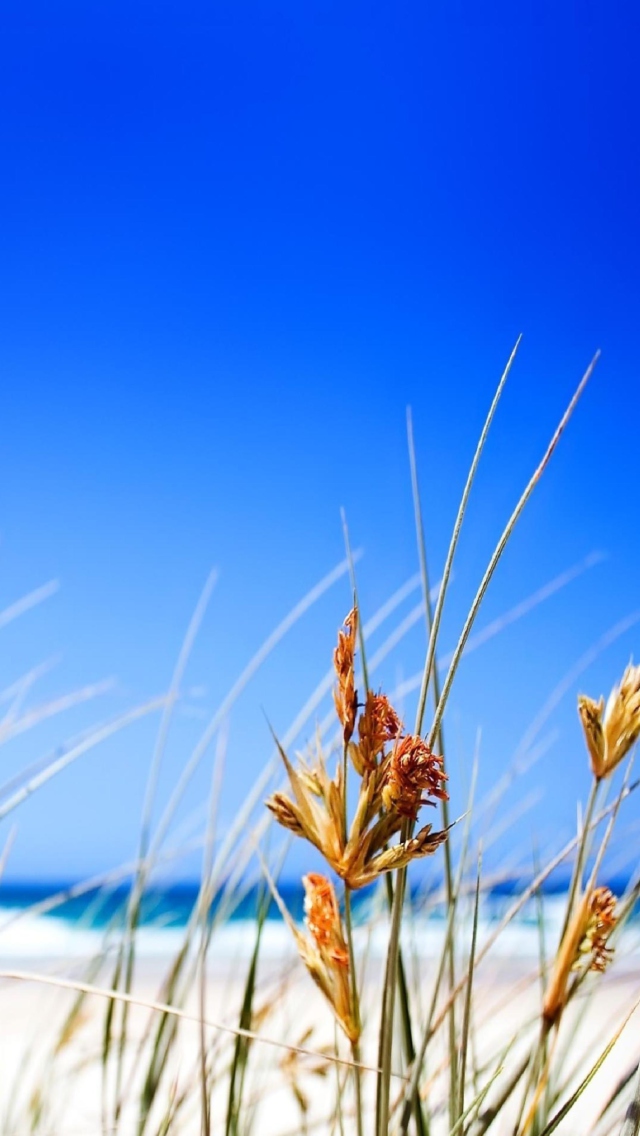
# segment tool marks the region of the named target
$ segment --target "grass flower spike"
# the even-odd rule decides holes
[[[598,781],[608,777],[623,759],[640,736],[640,666],[629,665],[625,671],[620,684],[612,690],[605,708],[604,697],[597,701],[583,695],[578,697],[578,710],[582,724],[593,773]]]
[[[614,951],[608,945],[609,937],[617,922],[615,897],[607,887],[599,887],[587,890],[577,906],[560,945],[551,977],[544,1000],[543,1017],[548,1026],[557,1023],[571,993],[569,981],[572,972],[584,972],[591,970],[603,973],[611,960]]]
[[[332,962],[343,967],[348,965],[348,953],[341,926],[338,904],[333,886],[327,878],[317,873],[308,873],[302,880],[305,891],[305,922],[317,946]]]
[[[386,696],[368,691],[363,713],[359,719],[358,728],[359,744],[351,746],[350,751],[356,769],[361,776],[365,770],[373,770],[386,745],[400,737],[402,730],[402,726],[399,717]]]
[[[304,837],[320,851],[328,863],[340,874],[339,870],[347,840],[345,828],[343,803],[344,793],[342,770],[339,766],[333,779],[329,776],[319,740],[312,764],[300,764],[298,768],[294,768],[283,749],[278,747],[288,775],[292,793],[291,797],[277,791],[266,801],[266,805],[281,825],[296,835]]]
[[[424,741],[419,736],[407,735],[395,746],[390,758],[382,795],[384,806],[389,810],[415,821],[421,805],[435,803],[429,797],[444,800],[449,798],[443,784],[447,778],[443,768],[443,758],[433,754]],[[424,792],[428,793],[428,797],[422,797]]]
[[[446,799],[443,759],[433,754],[419,736],[403,736],[399,716],[384,695],[369,692],[358,725],[358,742],[349,742],[349,753],[360,780],[357,802],[351,823],[347,819],[343,769],[338,765],[334,777],[329,775],[319,738],[311,760],[294,767],[281,747],[279,749],[289,778],[291,796],[278,791],[265,803],[280,824],[297,836],[302,836],[318,849],[329,866],[353,891],[367,885],[383,873],[407,866],[411,860],[433,854],[446,838],[446,831],[432,832],[432,825],[425,826],[411,839],[389,846],[408,818],[416,821],[421,805],[434,803],[431,798]],[[353,671],[357,612],[354,608],[345,622],[349,633],[340,632],[335,658],[337,674],[336,707],[345,735],[351,737],[355,726]],[[352,707],[345,717],[343,709]]]
[[[588,969],[603,973],[611,961],[613,954],[613,948],[608,947],[608,938],[617,922],[616,911],[616,899],[612,892],[606,887],[599,887],[592,892],[588,905],[588,917],[587,928],[579,948],[580,955],[589,958]],[[574,966],[575,970],[580,968],[580,960]]]
[[[357,1041],[360,1033],[357,1014],[352,999],[348,951],[334,888],[327,878],[317,873],[310,873],[302,879],[305,891],[305,922],[310,935],[294,930],[299,953],[312,978],[330,1004],[337,1020],[351,1042]]]
[[[338,681],[334,693],[334,698],[337,715],[342,725],[345,745],[350,741],[354,731],[358,705],[354,674],[354,662],[356,639],[358,624],[358,613],[355,606],[343,622],[348,631],[339,631],[338,644],[334,652],[334,666]]]
[[[289,777],[291,796],[278,791],[267,800],[266,805],[279,823],[294,834],[303,837],[318,849],[330,867],[351,889],[356,890],[372,882],[383,873],[405,866],[413,859],[433,854],[446,838],[446,831],[432,832],[432,825],[427,825],[410,840],[388,847],[389,843],[400,831],[409,808],[416,814],[421,803],[430,803],[421,794],[427,787],[427,774],[434,791],[442,792],[443,775],[436,776],[439,759],[425,757],[429,752],[419,738],[408,738],[413,752],[423,753],[417,743],[424,747],[425,762],[412,764],[403,784],[392,766],[393,752],[384,756],[374,769],[364,771],[353,818],[346,832],[344,820],[344,782],[340,765],[331,779],[319,742],[313,764],[300,764],[296,769],[280,747],[280,753]]]

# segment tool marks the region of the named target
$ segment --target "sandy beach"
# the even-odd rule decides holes
[[[60,1043],[60,1031],[77,995],[39,982],[2,979],[1,994],[3,1028],[0,1034],[0,1059],[3,1072],[0,1108],[3,1136],[24,1136],[33,1129],[61,1136],[100,1136],[114,1128],[102,1114],[101,1050],[105,1000],[97,995],[87,996],[79,1018]],[[327,1007],[292,954],[269,960],[261,968],[254,1026],[263,1039],[252,1046],[246,1089],[255,1109],[254,1130],[262,1136],[284,1136],[305,1131],[331,1132],[327,1117],[328,1084],[341,1068],[320,1058],[289,1052],[282,1043],[322,1053],[323,1047],[333,1047],[336,1032]],[[479,971],[475,987],[479,1061],[499,1052],[506,1038],[536,1015],[540,992],[529,961],[513,959],[483,964]],[[587,1059],[576,1084],[640,997],[640,968],[625,964],[604,977],[573,1039],[566,1069],[576,1068],[582,1055]],[[200,1056],[199,987],[195,982],[184,1001],[184,1012],[194,1019],[180,1021],[179,1038],[162,1099],[191,1087],[190,1096],[173,1131],[189,1136],[200,1132],[200,1104],[197,1090]],[[638,1055],[638,1017],[633,1016],[600,1073],[558,1132],[587,1133],[618,1079],[629,1071]],[[121,1092],[124,1101],[118,1130],[127,1136],[138,1132],[138,1112],[145,1062],[137,1059],[138,1047],[157,1012],[132,1005]],[[245,970],[235,959],[213,957],[209,963],[205,1000],[207,1021],[232,1027],[238,1020]],[[226,1108],[227,1078],[221,1075],[216,1088],[216,1074],[227,1070],[234,1037],[209,1025],[205,1030],[207,1055],[214,1075],[211,1108],[212,1132],[220,1131]],[[133,994],[143,1002],[161,1000],[165,961],[144,959],[138,969]],[[16,959],[2,969],[28,970],[55,977],[80,978],[84,971],[77,961],[42,960],[38,966]],[[369,970],[364,993],[367,1025],[374,1020],[381,979],[381,967],[374,961]],[[443,1045],[430,1046],[428,1071],[433,1078],[431,1104],[444,1105],[437,1067],[446,1060]],[[429,960],[421,961],[416,977],[424,1010],[428,1000],[432,978]],[[578,1002],[568,1010],[558,1045],[572,1033],[570,1019],[583,1013]],[[525,1041],[504,1056],[505,1076],[526,1049]],[[376,1066],[375,1043],[365,1045],[362,1064]],[[375,1073],[364,1073],[365,1100],[372,1100]],[[508,1132],[507,1113],[494,1130]],[[42,1128],[33,1125],[40,1112],[48,1118]],[[308,1102],[305,1129],[299,1100]],[[159,1115],[146,1131],[158,1132]],[[376,1030],[365,1030],[365,1036],[374,1039]],[[403,1083],[396,1077],[394,1085],[396,1093]],[[348,1046],[341,1044],[341,1052],[348,1058]],[[345,1133],[352,1130],[345,1115]],[[104,976],[94,979],[100,987]]]

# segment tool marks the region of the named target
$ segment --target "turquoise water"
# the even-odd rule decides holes
[[[4,883],[0,889],[0,958],[88,957],[104,948],[105,942],[115,943],[124,924],[129,890],[127,886],[89,891],[73,897],[80,884]],[[198,895],[198,883],[184,883],[150,889],[144,900],[138,941],[140,955],[165,956],[179,950]],[[232,906],[223,890],[212,906],[211,917],[219,916],[214,940],[220,953],[230,956],[250,954],[254,941],[256,912],[265,895],[262,889],[249,887],[243,895],[234,894]],[[445,923],[442,908],[424,905],[425,895],[412,894],[414,916],[406,930],[419,954],[435,954],[443,936]],[[526,905],[504,934],[497,948],[499,954],[536,956],[539,948],[536,904]],[[527,881],[491,888],[482,898],[481,925],[483,933],[490,934]],[[294,948],[292,936],[274,902],[270,903],[263,941],[264,953],[278,956]],[[557,880],[547,887],[544,899],[545,921],[550,943],[559,932],[566,899],[566,880]],[[355,896],[355,918],[364,939],[371,911],[382,911],[374,888]],[[303,918],[303,892],[299,883],[280,883],[279,892],[296,922]],[[383,951],[387,928],[385,917],[376,920],[372,939],[374,952]],[[462,942],[465,938],[470,915],[468,902],[461,910],[460,931]],[[627,880],[611,880],[610,885],[618,895],[624,890]],[[636,916],[631,922],[634,944],[640,924]]]

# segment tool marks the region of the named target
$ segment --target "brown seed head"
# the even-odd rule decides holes
[[[616,899],[608,887],[598,887],[591,895],[588,906],[587,924],[583,939],[579,948],[580,955],[590,955],[589,969],[604,973],[613,955],[613,949],[607,945],[608,939],[617,922],[616,909]],[[578,960],[574,965],[580,965]]]
[[[640,736],[640,666],[628,665],[619,685],[612,690],[605,707],[603,698],[597,702],[585,696],[578,696],[578,708],[594,775],[599,780],[609,775],[623,759]]]
[[[373,769],[386,744],[399,738],[402,730],[400,719],[386,696],[368,691],[363,714],[360,717],[358,725],[359,744],[358,746],[360,761],[364,769]]]
[[[422,804],[434,803],[428,798],[447,800],[448,796],[444,784],[447,778],[443,768],[443,758],[434,754],[420,737],[413,735],[406,735],[396,746],[391,756],[382,795],[383,801],[386,808],[412,820],[417,819],[418,812]],[[426,792],[427,798],[421,795]]]
[[[583,728],[593,774],[599,781],[605,774],[605,742],[602,724],[602,716],[604,709],[604,699],[602,698],[597,702],[587,696],[582,695],[578,697],[578,711]]]
[[[340,631],[338,635],[338,643],[334,653],[334,667],[337,677],[337,685],[334,691],[334,698],[337,715],[343,727],[344,743],[348,743],[354,731],[357,711],[357,693],[355,689],[354,670],[354,662],[358,617],[357,608],[354,607],[343,622],[348,631]]]
[[[640,735],[640,666],[628,665],[618,688],[613,690],[607,703],[604,714],[604,730],[608,771],[616,767],[635,743]]]
[[[321,953],[340,966],[348,967],[348,952],[344,939],[337,900],[332,883],[325,877],[317,873],[308,873],[302,880],[305,890],[305,919],[308,929]]]
[[[280,825],[287,829],[296,835],[305,836],[304,828],[299,819],[299,815],[291,801],[282,793],[276,792],[270,798],[266,800],[266,806],[274,816]]]
[[[558,1022],[572,990],[569,981],[571,972],[575,970],[584,972],[588,970],[603,972],[611,960],[614,951],[608,946],[608,939],[617,921],[615,910],[616,899],[608,888],[600,887],[591,891],[587,890],[578,903],[570,920],[558,950],[552,974],[546,990],[543,1011],[544,1018],[548,1025]]]
[[[444,831],[432,832],[432,825],[427,825],[416,834],[416,836],[404,842],[397,843],[384,851],[374,860],[376,874],[405,867],[414,860],[434,854],[442,843],[446,841],[448,833]]]

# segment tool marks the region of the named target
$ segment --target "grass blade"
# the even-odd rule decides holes
[[[426,704],[431,672],[434,663],[441,618],[456,550],[471,490],[482,454],[497,407],[521,342],[521,336],[519,336],[509,358],[497,388],[481,433],[465,484],[454,526],[444,567],[441,587],[433,618],[433,622],[427,652],[416,718],[416,733],[420,733]]]
[[[613,1049],[634,1013],[640,1004],[640,999],[638,999],[600,1055],[578,1087],[566,1103],[555,1115],[543,1130],[540,1136],[550,1136],[575,1105],[595,1076]]]
[[[627,1109],[620,1136],[637,1136],[640,1131],[640,1071],[636,1077],[635,1089],[633,1098]]]
[[[239,1136],[239,1126],[244,1076],[248,1060],[251,1040],[238,1033],[235,1043],[230,1075],[225,1131],[226,1136]],[[240,1029],[248,1031],[251,1027],[258,961],[263,929],[270,905],[270,897],[265,890],[260,901],[256,925],[256,937],[244,990],[239,1022]]]
[[[482,852],[479,852],[472,931],[471,947],[469,956],[468,971],[462,1029],[460,1063],[459,1088],[458,1119],[464,1115],[465,1079],[471,1014],[473,979],[477,936],[482,860]]]

